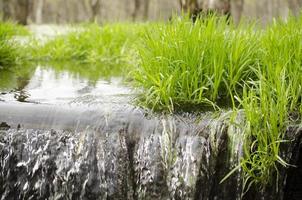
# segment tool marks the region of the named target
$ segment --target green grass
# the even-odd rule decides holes
[[[146,106],[158,110],[167,110],[174,111],[188,105],[216,106],[216,103],[221,102],[229,104],[235,104],[233,96],[238,93],[242,93],[242,85],[250,78],[254,76],[254,71],[251,69],[257,66],[259,40],[259,34],[253,31],[252,26],[244,30],[243,27],[237,28],[233,25],[228,25],[226,18],[211,17],[201,21],[200,19],[194,24],[189,20],[180,21],[176,20],[169,24],[159,26],[154,30],[148,30],[142,42],[143,46],[139,49],[141,61],[140,67],[134,74],[137,86],[146,89],[147,95],[142,97],[141,102]]]
[[[35,46],[32,54],[34,60],[45,61],[61,61],[65,62],[69,61],[90,64],[100,64],[104,66],[119,68],[126,68],[130,66],[134,66],[136,61],[137,61],[136,54],[133,47],[136,43],[136,39],[142,31],[141,31],[144,25],[134,24],[114,24],[101,26],[97,24],[87,24],[89,25],[77,26],[75,31],[67,34],[56,37],[54,39],[50,40],[43,44]]]
[[[261,187],[271,184],[272,177],[276,176],[278,165],[287,166],[287,164],[280,156],[280,144],[284,142],[284,135],[288,126],[294,124],[301,124],[302,104],[302,35],[300,31],[302,26],[302,18],[298,19],[291,18],[287,23],[279,21],[266,29],[261,40],[261,55],[258,68],[255,69],[257,77],[252,86],[245,86],[244,93],[241,98],[242,106],[245,111],[246,117],[246,125],[244,134],[245,138],[245,156],[241,163],[245,173],[246,189],[248,189],[250,185],[255,184]],[[294,114],[295,118],[291,117]]]
[[[9,21],[5,22],[0,21],[0,28],[1,26],[0,33],[0,37],[6,37],[10,38],[14,36],[29,36],[30,34],[28,30],[25,27]]]
[[[23,27],[15,24],[11,22],[0,22],[0,68],[5,68],[10,67],[14,65],[17,65],[24,56],[24,51],[22,51],[22,47],[15,41],[14,40],[16,36],[24,36],[29,34],[27,30]]]
[[[185,17],[177,18],[167,23],[125,24],[109,24],[101,26],[94,24],[79,26],[77,30],[65,35],[58,36],[44,43],[32,42],[30,47],[20,48],[27,51],[26,59],[42,62],[50,62],[57,71],[67,70],[83,77],[97,81],[99,77],[119,75],[124,76],[130,72],[133,84],[140,92],[138,98],[139,105],[156,110],[170,113],[187,110],[198,112],[208,108],[218,110],[223,107],[233,108],[234,112],[241,110],[245,112],[244,141],[244,153],[240,166],[243,170],[244,178],[244,191],[248,190],[251,186],[264,187],[272,183],[280,165],[288,166],[280,156],[280,144],[284,142],[284,135],[288,126],[292,124],[301,124],[302,106],[302,39],[302,18],[291,18],[286,22],[276,21],[265,29],[260,29],[254,24],[244,22],[238,26],[223,17],[210,16],[194,22]],[[0,64],[5,66],[16,62],[22,53],[18,53],[19,46],[12,45],[12,37],[17,33],[2,25],[0,25]]]
[[[261,29],[253,24],[242,23],[238,27],[221,17],[211,16],[193,24],[189,19],[175,20],[165,25],[159,25],[155,29],[147,30],[139,49],[140,61],[139,68],[133,73],[137,86],[143,91],[139,99],[140,105],[156,110],[172,112],[177,112],[189,106],[196,111],[208,106],[218,109],[223,106],[230,106],[234,110],[243,109],[245,113],[246,126],[243,127],[245,140],[244,145],[244,154],[241,163],[244,175],[244,190],[248,190],[252,186],[263,187],[272,183],[272,177],[275,177],[279,165],[287,166],[280,156],[280,143],[284,142],[284,135],[288,126],[292,123],[301,124],[302,106],[301,102],[302,86],[302,35],[301,31],[302,25],[302,18],[290,18],[287,22],[277,21],[265,29]],[[294,114],[300,117],[297,121],[293,121],[290,116]]]

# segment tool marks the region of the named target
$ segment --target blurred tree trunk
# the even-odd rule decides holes
[[[133,21],[135,21],[138,15],[139,10],[141,5],[141,1],[139,0],[134,0],[134,9],[132,13],[132,17]]]
[[[147,20],[149,15],[149,10],[150,0],[145,0],[144,9],[144,13],[143,18],[144,16],[144,20]]]
[[[99,15],[101,4],[100,0],[90,0],[91,11],[92,11],[91,21],[95,21],[96,20],[98,15]]]
[[[179,0],[180,6],[182,11],[183,11],[190,14],[193,20],[195,20],[198,15],[202,12],[203,12],[206,14],[210,13],[215,12],[219,14],[225,15],[229,16],[231,13],[231,0],[205,0],[201,1],[197,0]]]
[[[10,1],[11,0],[3,0],[2,4],[3,3],[2,7],[3,11],[2,9],[3,13],[3,19],[6,20],[10,19],[11,16],[10,11],[10,3],[9,5]]]
[[[289,9],[290,9],[293,15],[297,16],[302,13],[300,13],[301,9],[300,11],[302,4],[302,0],[288,0]]]
[[[149,11],[150,0],[134,0],[134,8],[132,14],[131,14],[133,22],[134,21],[138,19],[138,18],[143,19],[148,19]]]
[[[180,6],[182,11],[184,11],[184,12],[192,14],[195,13],[201,9],[199,6],[199,4],[197,0],[179,0]]]
[[[31,3],[30,0],[3,0],[3,14],[4,20],[13,19],[17,21],[19,23],[25,25],[27,24],[27,19],[29,15]]]
[[[244,6],[244,0],[231,0],[230,3],[230,11],[232,14],[232,18],[233,16],[234,21],[236,24],[239,23],[239,22],[241,18]]]
[[[41,24],[43,21],[42,15],[44,4],[44,0],[38,0],[36,10],[35,21],[37,24]]]
[[[93,17],[93,15],[91,11],[90,0],[83,0],[79,1],[80,6],[79,4],[79,6],[87,16],[88,20],[90,21],[94,20]]]
[[[231,0],[218,0],[217,3],[217,8],[215,8],[218,12],[219,13],[225,15],[230,15],[231,13]],[[243,3],[243,0],[242,1]]]
[[[18,0],[18,3],[16,3],[16,19],[18,23],[25,25],[27,24],[27,20],[29,13],[30,5],[30,1],[28,0]]]

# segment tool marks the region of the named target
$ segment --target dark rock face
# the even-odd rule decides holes
[[[0,130],[0,193],[1,199],[133,199],[163,199],[232,200],[241,199],[242,187],[241,171],[237,171],[223,183],[219,183],[228,172],[238,165],[242,154],[242,131],[239,127],[229,123],[229,113],[214,117],[207,115],[201,117],[191,116],[169,116],[147,117],[139,111],[113,113],[109,116],[91,115],[95,125],[88,125],[92,121],[86,120],[80,128],[70,129],[71,121],[66,123],[54,119],[57,118],[64,119],[64,110],[60,109],[60,116],[56,116],[59,112],[54,109],[48,111],[48,117],[44,119],[43,129],[37,128],[29,128],[31,122],[23,120],[27,124],[26,129],[23,125],[7,124],[10,128]],[[290,168],[288,172],[284,169],[280,174],[278,188],[267,188],[261,192],[253,189],[242,199],[301,199],[301,132],[297,140],[284,148],[284,155],[299,167]],[[54,120],[60,129],[52,130]],[[77,118],[77,111],[73,111],[73,117]],[[237,116],[238,124],[242,121],[241,117]],[[47,128],[48,119],[51,127]],[[81,128],[86,124],[86,129]],[[43,111],[47,110],[43,106]],[[95,119],[99,116],[99,121]],[[14,114],[12,110],[10,115]],[[79,112],[82,117],[83,113]]]
[[[95,127],[89,126],[85,129],[72,131],[31,129],[26,128],[2,130],[0,136],[0,192],[2,199],[239,199],[241,191],[240,171],[223,184],[219,184],[220,180],[234,167],[238,164],[241,153],[241,147],[240,132],[237,128],[227,124],[225,120],[208,118],[200,119],[193,117],[156,117],[148,119],[140,112],[133,112],[100,120]]]
[[[7,130],[11,128],[6,122],[1,122],[0,125],[0,130]]]
[[[298,200],[302,199],[302,129],[300,129],[297,133],[297,137],[296,135],[297,140],[294,142],[291,160],[290,163],[295,166],[290,168],[289,167],[287,174],[286,184],[285,191],[284,200]]]

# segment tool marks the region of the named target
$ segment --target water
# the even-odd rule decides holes
[[[240,195],[240,181],[238,174],[231,178],[229,182],[219,185],[218,183],[228,171],[238,163],[238,154],[237,149],[233,152],[225,151],[227,147],[227,131],[223,131],[218,135],[208,136],[214,130],[226,130],[222,122],[208,120],[199,122],[181,118],[160,118],[144,119],[141,112],[132,112],[107,120],[101,117],[93,122],[94,126],[81,130],[66,130],[10,128],[2,131],[0,139],[1,161],[0,167],[3,175],[0,180],[2,186],[1,190],[4,198],[25,199],[68,197],[72,199],[112,199],[164,199],[211,199],[215,198],[224,199],[238,199]],[[228,161],[230,157],[234,158],[232,164]],[[47,116],[55,119],[60,116]]]
[[[123,78],[111,74],[108,76],[94,73],[84,74],[72,67],[49,66],[38,64],[23,71],[17,70],[1,72],[0,119],[2,126],[0,141],[1,158],[0,167],[2,174],[0,181],[2,186],[0,190],[3,198],[25,199],[69,197],[73,199],[77,197],[84,199],[120,199],[124,197],[128,199],[162,199],[171,198],[192,199],[199,195],[206,196],[216,196],[221,194],[210,194],[221,178],[233,167],[238,164],[239,148],[233,148],[234,152],[227,157],[233,156],[235,158],[223,168],[215,183],[211,183],[209,175],[215,173],[217,154],[224,145],[218,145],[220,140],[225,140],[226,128],[221,122],[213,123],[208,119],[189,115],[183,116],[171,116],[149,115],[132,104],[133,91],[123,83]],[[240,187],[236,187],[236,193],[222,193],[237,198],[240,193]],[[202,188],[196,188],[201,180],[205,182]]]
[[[32,66],[0,72],[0,189],[1,199],[193,199],[208,200],[221,199],[242,199],[242,171],[238,170],[223,183],[219,183],[227,173],[239,165],[243,152],[243,116],[240,111],[236,116],[231,112],[170,115],[152,114],[133,105],[134,91],[125,84],[120,72],[115,72],[103,66],[97,66],[88,71],[85,66],[74,63],[59,63],[47,64],[39,63]],[[260,192],[251,191],[243,198],[248,199],[283,199],[283,191],[275,187],[270,187]],[[283,170],[277,185],[282,189],[285,178]],[[289,159],[291,154],[287,153],[285,157]],[[231,118],[236,120],[231,124]]]
[[[56,71],[55,69],[47,66],[41,66],[39,65],[32,70],[16,75],[14,71],[9,71],[1,72],[0,78],[3,80],[0,83],[0,98],[2,102],[17,103],[17,102],[38,104],[67,105],[80,105],[87,106],[91,105],[96,106],[111,106],[123,104],[128,104],[131,98],[131,90],[122,84],[123,80],[121,77],[99,78],[91,79],[83,77],[76,73],[72,73],[67,70]]]

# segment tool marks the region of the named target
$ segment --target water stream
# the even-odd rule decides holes
[[[71,63],[63,65],[37,64],[30,67],[0,72],[0,189],[1,199],[192,199],[242,199],[242,173],[239,169],[226,182],[220,183],[224,176],[238,165],[243,152],[242,146],[243,132],[240,125],[244,122],[241,112],[234,117],[230,111],[215,113],[165,115],[150,113],[133,105],[134,92],[123,83],[123,78],[118,74],[109,74],[99,69],[87,73]],[[279,187],[268,188],[260,192],[251,191],[243,199],[284,199],[284,193],[285,171],[281,171],[280,182],[276,183]],[[285,148],[285,158],[292,159],[292,148],[299,148],[293,152],[297,158],[292,162],[299,162],[300,148],[298,143],[290,148]],[[232,124],[230,118],[235,119]]]

